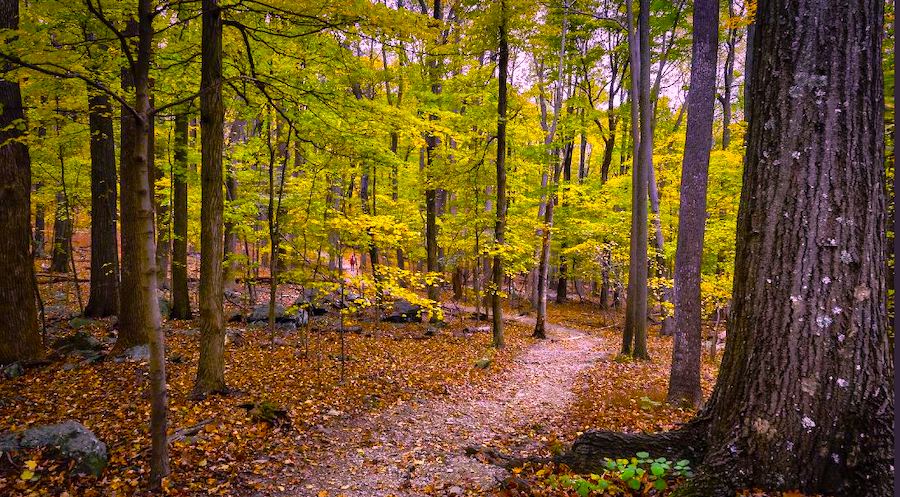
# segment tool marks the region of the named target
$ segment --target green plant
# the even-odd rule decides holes
[[[611,494],[633,491],[642,493],[650,488],[660,491],[664,490],[677,479],[692,477],[689,460],[681,460],[674,462],[663,457],[653,459],[648,452],[639,452],[629,459],[606,459],[605,468],[601,474],[591,474],[586,476],[552,475],[546,481],[551,488],[566,488],[574,490],[580,497]]]

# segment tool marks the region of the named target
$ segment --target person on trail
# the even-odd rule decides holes
[[[356,271],[356,262],[355,253],[351,253],[350,263],[351,273],[355,273]]]

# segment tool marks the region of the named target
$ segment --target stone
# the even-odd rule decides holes
[[[171,312],[171,306],[168,300],[164,298],[160,297],[158,300],[159,304],[160,316],[168,317]]]
[[[58,424],[37,426],[20,432],[8,432],[0,435],[0,452],[13,452],[19,450],[26,449],[50,447],[58,451],[59,455],[64,458],[76,461],[75,472],[99,476],[107,464],[108,460],[107,446],[95,436],[96,435],[79,422],[72,420],[68,420]]]
[[[114,358],[115,362],[148,362],[150,356],[149,345],[145,344],[133,346],[127,349]]]
[[[269,302],[255,307],[250,315],[246,318],[246,322],[251,323],[256,323],[269,320]],[[275,304],[275,316],[276,320],[280,318],[284,317],[285,311],[284,307],[279,304]]]
[[[460,487],[455,485],[450,487],[447,490],[447,496],[450,497],[462,497],[464,494],[464,490]]]
[[[293,305],[305,311],[314,316],[320,316],[328,313],[328,309],[322,305],[324,300],[317,289],[305,289],[302,295],[296,299]]]
[[[482,357],[475,362],[475,367],[481,369],[486,369],[491,366],[491,362],[490,358],[484,357]]]
[[[83,317],[79,316],[74,318],[69,321],[69,326],[75,329],[78,329],[92,325],[94,321],[90,319]]]
[[[24,375],[25,371],[24,368],[20,362],[14,362],[3,367],[3,376],[9,379],[17,378],[18,377]]]
[[[404,299],[399,299],[393,303],[393,312],[382,319],[382,321],[399,323],[414,322],[421,322],[421,306],[413,304]]]
[[[94,351],[102,349],[102,343],[87,332],[79,331],[71,335],[56,340],[51,344],[51,348],[63,354],[66,354],[75,351]]]

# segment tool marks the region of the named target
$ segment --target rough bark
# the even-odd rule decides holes
[[[175,118],[174,141],[173,198],[173,255],[171,263],[172,281],[172,306],[169,318],[176,319],[192,319],[192,314],[189,296],[187,262],[188,201],[188,187],[187,183],[188,163],[188,132],[189,126],[188,115],[179,113]]]
[[[112,111],[108,95],[100,93],[90,93],[88,99],[91,164],[91,249],[90,292],[88,301],[84,314],[90,317],[103,317],[118,314],[119,268],[117,225],[117,178]]]
[[[25,120],[20,89],[18,82],[4,79],[12,73],[0,72],[0,207],[0,257],[0,312],[4,317],[0,322],[0,364],[37,359],[42,355],[41,340],[38,329],[36,295],[30,225],[31,163],[27,146],[21,139],[24,133],[14,124]],[[17,29],[19,18],[19,0],[0,0],[0,28]]]
[[[53,227],[53,241],[50,270],[51,272],[64,273],[69,271],[70,250],[73,228],[73,224],[70,218],[65,197],[62,191],[56,193],[56,210]]]
[[[871,1],[852,5],[834,0],[822,0],[790,5],[764,0],[759,3],[751,78],[750,129],[738,218],[733,303],[725,352],[713,396],[693,423],[702,427],[707,448],[695,457],[698,474],[678,493],[693,496],[731,496],[740,488],[757,488],[770,492],[797,490],[807,494],[893,496],[893,368],[887,334],[885,265],[884,104],[880,37],[870,34],[882,32],[883,3]]]
[[[497,136],[496,173],[496,217],[494,239],[496,248],[504,247],[505,241],[505,233],[507,209],[506,186],[506,165],[507,143],[506,129],[507,121],[507,87],[509,56],[507,11],[506,0],[500,0],[499,54],[498,77],[498,113]],[[498,348],[504,347],[503,321],[503,315],[501,303],[501,294],[504,274],[502,257],[500,253],[496,253],[492,265],[492,287],[491,298],[493,345]]]
[[[695,0],[693,18],[693,40],[690,85],[686,103],[688,116],[680,192],[679,220],[675,269],[675,335],[667,401],[699,406],[702,399],[700,380],[701,327],[700,273],[706,217],[706,198],[712,127],[714,115],[715,82],[718,35],[718,0]]]
[[[217,0],[202,0],[201,90],[200,103],[201,141],[201,259],[199,301],[201,334],[200,339],[200,357],[193,391],[193,395],[198,397],[227,390],[224,374],[225,354],[225,335],[223,309],[223,272],[224,236],[223,213],[224,204],[223,185],[224,110],[222,98],[222,26],[221,11]]]

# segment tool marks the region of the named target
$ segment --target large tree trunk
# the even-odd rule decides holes
[[[811,494],[888,497],[893,494],[893,369],[887,335],[885,265],[884,105],[881,40],[883,2],[857,4],[828,0],[788,5],[766,0],[759,3],[751,77],[750,128],[738,222],[733,305],[723,362],[712,397],[693,423],[667,436],[694,431],[695,446],[704,446],[691,459],[699,462],[697,476],[681,491],[681,495],[731,496],[737,488],[758,488],[768,491],[797,490]],[[652,442],[627,444],[628,449],[652,448]],[[572,454],[586,454],[578,446],[588,447],[576,441]],[[595,432],[582,440],[599,437]]]
[[[119,278],[119,262],[117,228],[117,179],[112,112],[109,97],[102,93],[91,93],[88,97],[91,163],[91,251],[90,294],[84,314],[90,317],[103,317],[118,314]]]
[[[695,0],[693,18],[693,42],[690,87],[687,98],[688,115],[680,194],[679,221],[676,253],[675,276],[675,335],[668,395],[669,402],[690,404],[698,407],[703,398],[700,383],[701,323],[700,274],[706,216],[706,199],[714,107],[719,13],[717,0]]]
[[[647,261],[648,235],[647,231],[648,211],[648,172],[652,159],[652,116],[653,112],[650,92],[649,27],[649,0],[640,0],[639,33],[635,34],[631,28],[634,18],[632,4],[630,0],[627,7],[630,30],[632,67],[632,106],[638,109],[632,109],[632,134],[636,145],[632,175],[632,217],[629,272],[626,306],[626,318],[622,350],[622,354],[630,354],[638,358],[647,358],[646,342],[647,330],[647,286],[648,272]]]
[[[70,251],[73,228],[73,224],[68,212],[66,199],[63,192],[59,191],[56,195],[56,210],[53,227],[53,240],[50,272],[64,273],[69,271]]]
[[[188,204],[188,187],[187,183],[188,163],[188,137],[189,123],[187,114],[179,113],[175,118],[174,141],[173,201],[173,255],[171,263],[172,281],[172,306],[169,318],[176,319],[192,319],[189,296],[187,262]]]
[[[498,114],[497,137],[496,172],[496,218],[494,238],[496,248],[502,247],[505,243],[505,234],[507,209],[506,186],[506,165],[507,143],[506,129],[507,113],[507,86],[509,57],[507,8],[506,0],[500,0],[499,52],[498,69]],[[492,288],[491,297],[493,345],[498,348],[504,347],[503,321],[503,315],[501,303],[501,295],[504,273],[502,256],[498,251],[494,257],[492,268]]]
[[[223,191],[224,108],[222,100],[222,28],[221,11],[217,0],[202,0],[202,47],[200,111],[201,115],[201,249],[200,286],[199,304],[201,329],[200,346],[200,356],[193,394],[201,397],[209,393],[225,391],[224,358],[225,341],[223,307],[223,208],[224,204]]]
[[[0,186],[0,241],[0,315],[5,316],[0,322],[0,365],[16,361],[38,359],[42,353],[41,338],[38,329],[35,280],[31,247],[30,205],[31,183],[31,163],[27,145],[22,141],[23,131],[16,124],[25,120],[20,90],[18,82],[2,79],[12,73],[0,72]],[[0,28],[17,29],[19,18],[19,0],[0,0]]]

